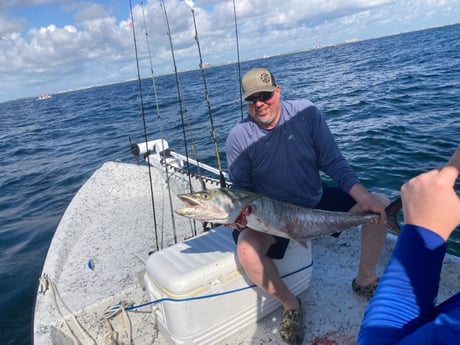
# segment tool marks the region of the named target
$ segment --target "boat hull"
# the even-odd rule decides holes
[[[156,249],[155,231],[149,186],[149,172],[146,166],[109,162],[98,169],[82,187],[69,205],[59,224],[49,249],[43,271],[56,286],[56,290],[69,309],[65,309],[61,302],[57,303],[51,290],[37,294],[34,319],[34,343],[38,345],[62,345],[73,344],[72,331],[78,339],[85,339],[75,320],[90,334],[96,344],[104,344],[109,329],[104,317],[107,308],[124,301],[140,307],[127,313],[131,324],[131,340],[134,345],[161,344],[195,341],[213,342],[223,336],[222,321],[215,322],[215,334],[210,332],[211,341],[202,336],[202,324],[218,318],[230,302],[224,303],[220,295],[213,299],[199,300],[192,305],[181,302],[150,303],[157,300],[157,295],[148,295],[145,288],[152,292],[162,286],[162,295],[171,298],[192,298],[233,289],[244,284],[233,255],[233,241],[228,236],[219,244],[212,244],[213,250],[195,248],[203,261],[191,260],[190,276],[175,273],[168,284],[159,277],[167,277],[166,267],[158,267],[156,288],[149,288],[145,281],[146,266]],[[360,232],[357,228],[343,232],[339,238],[328,236],[311,240],[311,246],[314,268],[308,288],[299,294],[304,312],[305,344],[332,344],[355,345],[355,339],[368,300],[356,295],[351,288],[351,282],[357,272],[360,253]],[[248,322],[236,333],[229,328],[227,337],[218,343],[231,345],[277,343],[281,342],[278,332],[282,309],[278,307],[266,317],[261,317],[268,309],[268,302],[262,294],[253,295],[242,298],[235,294],[228,297],[240,311],[237,317],[248,318],[245,307],[256,304],[249,312],[257,315],[258,322]],[[171,217],[176,209],[184,204],[175,197],[171,209],[163,173],[155,167],[152,172],[159,243],[163,251],[173,248],[188,259],[193,246],[173,245]],[[460,289],[460,258],[448,255],[444,262],[438,298],[440,302]],[[108,321],[121,342],[129,343],[125,318],[119,313]],[[191,238],[193,224],[185,217],[175,217],[178,242]],[[378,274],[381,275],[393,249],[396,237],[388,235],[378,266]],[[207,273],[208,267],[214,278],[203,279],[203,291],[199,292],[194,278]],[[170,182],[175,189],[173,194],[183,192],[180,181],[172,175]],[[175,325],[170,316],[179,315],[180,325]],[[216,303],[212,308],[202,308],[212,301]],[[189,317],[189,321],[180,315],[180,311]],[[302,255],[296,255],[301,260],[306,258]],[[184,270],[185,262],[178,265]],[[171,272],[181,271],[178,267]],[[220,311],[218,305],[224,305]]]

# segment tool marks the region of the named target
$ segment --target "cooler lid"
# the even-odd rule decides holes
[[[154,253],[148,258],[146,266],[146,272],[149,278],[160,288],[172,294],[179,295],[183,295],[207,285],[220,276],[236,271],[240,266],[236,259],[235,248],[235,244],[231,233],[233,228],[228,228],[221,226],[200,235]]]

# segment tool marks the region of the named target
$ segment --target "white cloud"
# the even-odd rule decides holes
[[[89,85],[119,81],[137,76],[129,9],[108,8],[100,3],[86,2],[32,0],[20,2],[20,6],[34,6],[46,4],[55,8],[62,3],[62,13],[74,20],[59,26],[56,16],[40,27],[27,28],[26,18],[13,17],[10,12],[18,6],[16,1],[2,2],[0,10],[0,100],[35,95],[42,92],[50,92]],[[241,58],[245,59],[357,38],[363,39],[419,29],[442,24],[460,22],[460,0],[335,0],[312,1],[308,0],[235,0]],[[195,0],[194,11],[200,43],[204,61],[215,64],[236,60],[236,50],[233,0]],[[147,39],[151,50],[154,72],[172,72],[171,52],[162,9],[158,1],[149,1],[142,7],[136,5],[133,10],[136,39],[141,65],[141,73],[149,74]],[[184,69],[199,66],[191,9],[184,1],[166,0],[166,6],[178,69]],[[121,10],[122,16],[115,17],[115,10]],[[37,15],[42,14],[37,6]]]

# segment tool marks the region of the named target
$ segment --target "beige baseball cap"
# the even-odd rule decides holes
[[[275,79],[272,73],[268,69],[262,68],[254,68],[249,71],[243,76],[242,81],[242,85],[244,93],[243,97],[246,101],[246,99],[253,94],[261,92],[273,92],[276,88],[276,84]]]

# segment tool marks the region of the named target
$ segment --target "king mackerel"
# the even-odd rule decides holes
[[[238,228],[247,227],[262,232],[295,240],[303,246],[307,246],[308,240],[314,238],[339,232],[380,218],[378,214],[363,212],[358,213],[350,212],[334,212],[307,208],[279,201],[254,193],[241,190],[221,189],[210,190],[177,195],[186,207],[177,209],[176,213],[185,217],[205,222],[225,224]],[[388,225],[395,233],[399,234],[399,226],[397,222],[397,216],[401,208],[401,201],[399,197],[386,208],[387,221]]]

